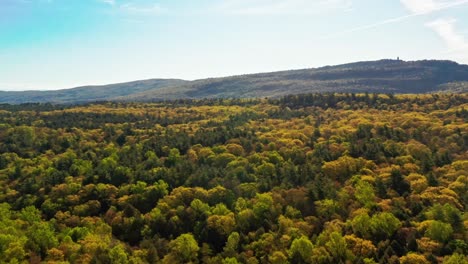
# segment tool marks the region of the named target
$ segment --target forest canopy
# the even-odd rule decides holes
[[[330,93],[294,95],[273,99],[219,99],[181,100],[153,103],[96,103],[84,105],[58,105],[46,104],[0,105],[0,263],[360,263],[468,263],[468,218],[465,212],[468,201],[468,94],[401,95],[383,94],[344,94]]]

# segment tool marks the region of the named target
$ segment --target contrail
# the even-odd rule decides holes
[[[355,32],[363,31],[369,29],[377,27],[388,24],[396,23],[415,17],[426,15],[435,12],[444,10],[463,5],[468,4],[468,0],[459,1],[452,3],[441,5],[434,9],[429,11],[413,13],[413,14],[402,16],[397,17],[388,19],[371,24],[361,26],[350,29],[343,31],[327,35],[320,39],[328,39]]]

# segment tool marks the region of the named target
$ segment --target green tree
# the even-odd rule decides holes
[[[230,257],[231,258],[227,258],[223,259],[222,264],[237,264],[239,263],[236,258]]]
[[[371,227],[371,217],[366,213],[362,213],[357,215],[350,221],[350,224],[353,230],[353,232],[363,237],[368,238],[370,237]]]
[[[36,138],[36,135],[33,127],[23,126],[18,126],[11,130],[11,137],[14,143],[21,147],[28,148],[32,147],[34,142]]]
[[[29,239],[27,243],[27,247],[34,252],[41,254],[42,256],[46,256],[47,251],[52,248],[58,246],[58,240],[56,235],[53,229],[49,223],[43,222],[38,222],[33,224],[29,227],[27,231],[27,235]]]
[[[293,263],[312,263],[311,260],[312,251],[314,247],[312,243],[307,237],[303,236],[302,237],[294,239],[292,243],[288,252],[290,258]]]
[[[348,251],[347,246],[347,244],[345,238],[338,232],[333,232],[329,235],[329,239],[325,244],[325,246],[330,253],[336,263],[342,263],[351,258],[352,253]]]
[[[432,239],[443,243],[448,241],[448,239],[452,236],[453,230],[450,224],[444,223],[440,221],[435,220],[430,223],[430,224],[425,233],[425,237],[426,236]]]
[[[233,257],[236,255],[239,245],[240,240],[240,236],[238,232],[232,232],[229,236],[225,246],[223,250],[227,257]]]
[[[443,261],[443,264],[464,264],[468,263],[468,257],[461,254],[456,253],[450,256],[445,257]]]
[[[118,245],[114,247],[109,251],[109,257],[111,261],[111,263],[120,264],[127,264],[129,263],[127,254],[125,251],[124,247],[122,245]]]
[[[371,218],[371,221],[370,226],[373,234],[379,238],[388,238],[392,236],[401,226],[402,225],[398,218],[395,217],[392,213],[386,212],[381,212],[383,213],[378,213]]]
[[[270,193],[264,193],[262,194],[257,194],[256,197],[254,204],[252,209],[254,214],[258,221],[262,222],[265,221],[269,220],[271,216],[271,212],[273,207],[273,199]]]
[[[375,195],[374,190],[372,185],[367,182],[361,180],[357,183],[356,187],[355,196],[358,201],[367,208],[371,208],[375,203]]]
[[[187,233],[179,236],[175,239],[169,243],[170,255],[167,259],[165,256],[166,261],[169,259],[173,259],[177,261],[177,263],[189,263],[196,262],[198,255],[199,247],[197,242],[191,233]]]

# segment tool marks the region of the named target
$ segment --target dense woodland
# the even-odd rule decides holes
[[[468,263],[468,218],[466,212],[468,201],[468,94],[397,95],[357,94],[306,94],[288,96],[278,99],[226,99],[182,100],[154,103],[97,103],[86,105],[56,105],[46,104],[0,105],[0,263],[327,263],[447,263]]]

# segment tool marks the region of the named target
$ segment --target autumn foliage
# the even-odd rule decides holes
[[[184,100],[154,103],[103,103],[84,105],[52,105],[46,104],[0,105],[0,262],[5,263],[269,263],[468,263],[468,219],[466,213],[468,198],[468,95],[435,94],[431,95],[307,94],[273,99],[230,99]]]

